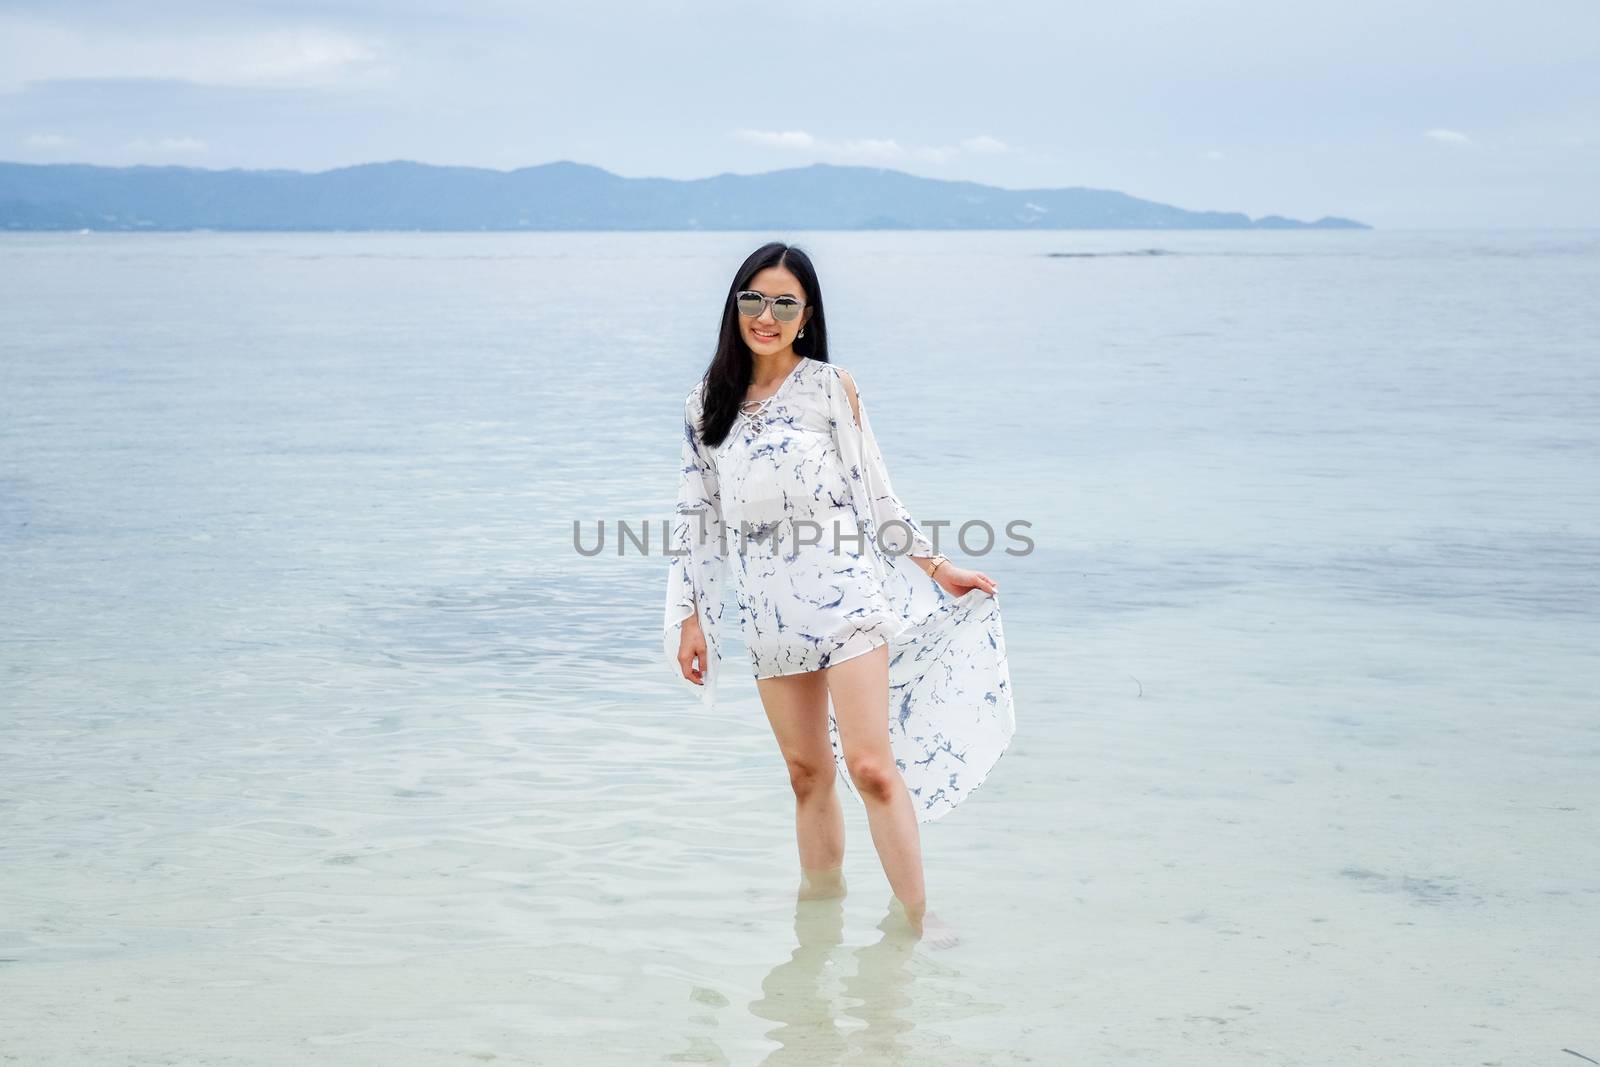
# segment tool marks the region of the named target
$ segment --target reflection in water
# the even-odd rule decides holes
[[[794,916],[796,944],[789,958],[772,969],[762,982],[763,996],[749,1005],[753,1015],[779,1024],[765,1034],[780,1045],[762,1063],[772,1065],[838,1062],[848,1047],[845,1036],[834,1019],[825,983],[833,966],[833,950],[843,942],[844,898],[797,899]]]
[[[951,1051],[946,1037],[926,1031],[913,1043],[918,1021],[948,1021],[957,1000],[972,1005],[970,990],[947,1003],[941,983],[917,982],[922,959],[915,952],[919,939],[898,902],[891,899],[890,907],[876,928],[882,932],[880,940],[847,953],[854,962],[853,973],[841,974],[835,965],[843,941],[844,898],[798,899],[794,915],[795,946],[788,959],[774,967],[762,982],[763,996],[749,1004],[752,1015],[778,1024],[764,1035],[779,1044],[762,1062],[764,1066],[844,1064],[883,1065],[924,1061],[931,1048]],[[964,982],[958,972],[944,968],[938,972]],[[835,1003],[835,980],[841,997]]]
[[[914,1028],[913,1013],[915,1001],[911,993],[915,978],[909,966],[918,938],[897,901],[892,901],[890,910],[877,926],[884,935],[878,942],[855,950],[856,973],[843,981],[845,994],[854,1001],[844,1013],[862,1021],[866,1027],[850,1035],[851,1062],[882,1064],[909,1062],[913,1049],[907,1042]],[[933,986],[923,986],[925,991],[934,990]],[[924,1007],[923,1018],[929,1017]]]

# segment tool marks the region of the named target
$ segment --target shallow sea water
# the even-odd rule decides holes
[[[1000,581],[1019,733],[982,790],[922,834],[931,903],[963,938],[936,952],[897,933],[861,806],[846,794],[848,897],[797,906],[792,794],[752,682],[733,660],[726,708],[707,715],[659,663],[663,527],[674,501],[681,401],[708,359],[730,271],[766,234],[0,235],[0,1062],[24,1064],[978,1064],[1150,1062],[1522,1065],[1599,1059],[1600,690],[1600,233],[820,233],[795,235],[822,270],[834,360],[860,381],[897,490],[918,518],[1030,522],[1031,553],[952,551]],[[656,554],[617,553],[617,521],[649,523]]]

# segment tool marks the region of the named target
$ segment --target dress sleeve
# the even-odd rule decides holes
[[[721,662],[721,624],[724,608],[723,595],[726,577],[726,543],[720,488],[713,458],[700,437],[701,395],[699,386],[685,399],[677,502],[668,539],[669,560],[664,618],[663,649],[670,670],[681,684],[697,691],[704,705],[714,705]],[[704,684],[698,686],[683,676],[676,663],[684,620],[697,613],[707,641],[707,654],[702,676]]]
[[[873,433],[864,394],[859,381],[854,379],[859,417],[858,427],[843,381],[835,376],[832,386],[835,395],[830,405],[833,410],[834,430],[840,453],[845,459],[852,480],[862,484],[875,528],[883,531],[883,544],[898,554],[923,557],[935,555],[933,544],[893,491],[883,457]],[[909,549],[905,548],[909,530]]]

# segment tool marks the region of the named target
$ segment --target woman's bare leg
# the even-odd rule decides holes
[[[835,760],[828,734],[828,689],[823,670],[756,680],[763,706],[785,761],[796,800],[796,835],[802,875],[799,898],[806,899],[844,895],[845,887],[842,871],[845,842],[845,825],[835,786]]]
[[[848,770],[866,808],[871,835],[892,890],[910,916],[919,921],[926,904],[919,831],[911,798],[894,760],[888,733],[888,647],[881,646],[824,670]]]
[[[910,795],[894,759],[888,733],[888,648],[883,645],[825,670],[848,770],[866,806],[872,837],[892,889],[891,914],[898,908],[925,946],[943,949],[957,945],[960,937],[948,923],[927,908],[918,824]]]

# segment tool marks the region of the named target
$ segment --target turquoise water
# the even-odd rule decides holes
[[[982,791],[922,834],[931,904],[964,939],[943,952],[908,943],[884,920],[889,893],[857,802],[847,800],[849,897],[796,908],[797,862],[786,773],[748,676],[728,671],[729,707],[709,716],[677,690],[658,656],[664,558],[615,553],[614,522],[661,526],[673,506],[682,397],[705,365],[731,269],[768,234],[3,235],[0,262],[0,1051],[22,1063],[1089,1063],[1176,1058],[1195,1063],[1518,1064],[1600,1056],[1591,994],[1600,929],[1600,361],[1600,233],[800,233],[823,275],[834,359],[861,382],[897,490],[917,516],[1031,522],[1032,553],[964,557],[1000,581],[1019,734]],[[608,551],[585,557],[572,542],[603,519]]]

